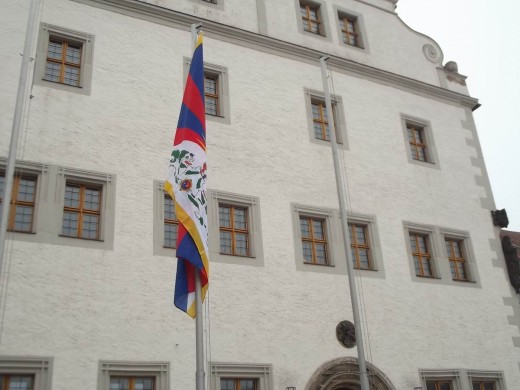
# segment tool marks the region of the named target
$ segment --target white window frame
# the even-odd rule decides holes
[[[469,383],[469,389],[473,390],[473,381],[494,382],[496,390],[507,390],[504,377],[503,372],[499,371],[493,371],[471,370],[467,370],[467,375]]]
[[[29,357],[7,356],[0,356],[0,374],[9,375],[29,375],[34,377],[34,390],[51,390],[52,386],[53,357]]]
[[[226,192],[217,190],[208,189],[208,217],[209,245],[210,257],[212,261],[241,265],[264,266],[263,246],[262,242],[260,212],[260,200],[258,197]],[[224,203],[234,206],[247,208],[248,212],[249,239],[250,251],[250,256],[242,256],[223,254],[220,249],[219,204]]]
[[[204,74],[218,77],[217,78],[217,83],[219,103],[219,110],[218,115],[214,115],[206,114],[206,120],[218,122],[218,123],[231,124],[230,115],[230,104],[229,81],[228,68],[220,65],[204,62]],[[189,73],[189,68],[191,64],[191,58],[184,57],[184,79],[185,81]]]
[[[336,127],[336,135],[338,146],[348,151],[348,146],[346,125],[346,121],[345,117],[342,97],[337,95],[331,95],[332,109]],[[330,141],[316,138],[314,134],[312,107],[312,102],[317,101],[322,102],[325,106],[325,96],[323,92],[318,91],[306,88],[304,88],[304,93],[307,117],[308,129],[310,140],[313,143],[330,147]]]
[[[401,113],[401,121],[408,160],[410,163],[425,167],[440,169],[439,159],[435,145],[431,124],[429,121],[405,114]],[[411,152],[407,128],[409,124],[420,127],[422,130],[423,137],[426,144],[426,153],[427,161],[422,161],[414,159]]]
[[[91,93],[93,66],[94,35],[66,28],[45,23],[41,23],[38,40],[37,49],[34,79],[34,83],[38,85],[81,94],[90,95]],[[81,58],[79,86],[75,86],[49,81],[44,79],[49,41],[51,37],[65,40],[82,46],[82,54]]]
[[[170,385],[169,380],[170,366],[169,362],[153,362],[113,361],[104,361],[100,360],[99,363],[98,390],[109,390],[111,376],[126,377],[136,377],[143,376],[155,378],[155,385],[154,390],[170,390]]]
[[[427,389],[426,384],[429,381],[447,381],[451,382],[452,386],[452,390],[466,390],[463,386],[463,381],[461,377],[461,370],[455,369],[457,370],[420,370],[420,375],[422,387],[423,389]]]
[[[256,379],[258,382],[258,386],[256,390],[274,390],[272,375],[272,368],[271,364],[237,363],[223,363],[211,362],[211,375],[210,379],[211,383],[210,386],[211,390],[221,390],[220,383],[220,378],[229,378],[238,379],[242,378],[246,379]]]
[[[347,216],[349,227],[351,223],[365,226],[368,234],[369,256],[371,265],[371,269],[355,269],[355,271],[360,273],[365,276],[373,276],[369,274],[379,274],[378,277],[384,277],[384,268],[382,256],[382,251],[378,233],[376,216],[363,214],[353,212],[349,212]],[[373,272],[378,271],[380,272]]]

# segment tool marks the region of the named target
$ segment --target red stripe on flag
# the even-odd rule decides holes
[[[188,128],[177,128],[174,141],[174,146],[178,145],[184,141],[190,141],[197,144],[198,145],[204,150],[206,149],[205,142],[206,141],[202,139],[199,134]]]
[[[193,80],[190,73],[187,78],[185,90],[183,98],[183,102],[189,109],[199,120],[203,127],[205,128],[205,113],[204,100],[200,93],[200,91],[198,87]]]

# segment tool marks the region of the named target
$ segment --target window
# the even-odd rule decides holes
[[[52,215],[62,220],[59,224],[60,228],[57,244],[104,249],[113,249],[115,209],[115,176],[108,174],[89,171],[66,167],[57,167],[56,190],[51,195],[60,200],[53,203]],[[81,240],[73,240],[69,238],[78,238]]]
[[[218,75],[204,73],[204,81],[205,103],[205,113],[209,115],[218,116],[219,114],[219,98],[218,79]]]
[[[169,372],[170,368],[168,362],[130,362],[108,361],[100,361],[99,366],[100,373],[99,390],[166,390],[170,388],[169,383]]]
[[[78,87],[79,83],[82,51],[83,45],[80,43],[72,43],[60,38],[52,38],[51,36],[48,45],[45,74],[44,80],[61,83]]]
[[[407,129],[410,148],[412,159],[425,162],[428,162],[429,160],[427,153],[426,140],[425,142],[424,128],[416,125],[411,124],[407,124]]]
[[[208,190],[209,197],[208,210],[208,223],[210,255],[213,261],[217,261],[244,265],[263,266],[263,254],[261,232],[259,200],[257,197],[236,194],[213,190]]]
[[[94,240],[98,240],[100,236],[101,202],[102,190],[100,186],[82,183],[78,183],[67,181],[65,189],[64,206],[62,229],[63,236]]]
[[[272,369],[270,364],[251,364],[229,363],[217,363],[211,362],[210,390],[273,390],[271,374]]]
[[[420,165],[438,168],[438,158],[434,145],[431,127],[428,122],[402,114],[401,116],[406,143],[407,153],[409,162]]]
[[[248,208],[226,204],[219,204],[219,216],[220,238],[220,248],[221,254],[241,256],[249,256],[249,237],[248,214]]]
[[[356,46],[360,46],[360,42],[359,37],[357,25],[357,19],[352,16],[344,14],[339,14],[339,20],[343,42],[349,45]]]
[[[203,1],[214,4],[217,4],[217,0],[203,0]]]
[[[50,390],[51,386],[52,358],[45,358],[0,357],[0,389],[5,390]]]
[[[229,90],[228,71],[226,67],[204,62],[204,86],[206,118],[208,120],[212,120],[223,123],[230,124],[230,107]],[[191,62],[190,58],[184,57],[184,74],[186,80]]]
[[[163,196],[164,214],[164,247],[171,248],[175,248],[176,246],[177,235],[178,227],[178,220],[176,216],[175,209],[175,205],[173,200],[168,193],[164,192]]]
[[[320,18],[319,5],[311,3],[304,3],[300,2],[300,11],[302,19],[302,25],[304,30],[316,34],[323,35],[322,30]]]
[[[427,381],[426,384],[426,390],[453,390],[451,383],[451,381]]]
[[[505,383],[502,372],[492,371],[468,371],[467,373],[470,384],[472,390],[505,390]]]
[[[110,390],[154,390],[154,377],[120,377],[114,376],[110,378]]]
[[[355,223],[349,223],[349,232],[351,249],[353,261],[354,268],[368,270],[372,269],[368,233],[368,226],[363,224]]]
[[[300,229],[304,262],[310,264],[329,265],[329,256],[327,248],[326,227],[326,223],[325,219],[302,215],[300,217]]]
[[[224,378],[220,378],[220,390],[257,390],[257,379],[250,379]]]
[[[448,256],[452,278],[453,280],[464,281],[468,280],[466,269],[466,261],[464,257],[462,240],[457,239],[445,238],[446,249]]]
[[[75,31],[60,27],[47,24],[42,24],[38,41],[37,60],[35,71],[35,83],[41,85],[83,94],[90,94],[91,86],[93,55],[93,48],[94,36],[90,34]]]
[[[318,91],[304,89],[306,103],[307,107],[310,138],[312,142],[325,144],[327,143],[322,141],[330,141],[330,132],[325,101],[324,94]],[[346,149],[345,120],[341,96],[331,96],[332,108],[332,112],[334,120],[334,125],[336,133],[336,140],[338,144],[342,144]]]
[[[472,384],[472,389],[475,390],[496,390],[495,382],[493,381],[473,381]]]
[[[11,205],[9,209],[8,225],[7,229],[10,231],[22,232],[27,233],[33,231],[33,225],[36,196],[36,188],[37,178],[35,177],[25,175],[15,174],[13,185],[11,200]],[[5,183],[5,174],[0,172],[0,196],[3,194]],[[0,198],[0,206],[3,202],[1,198]]]
[[[415,272],[416,276],[427,277],[434,277],[431,264],[431,257],[432,259],[430,240],[428,235],[413,232],[409,232],[409,236],[411,249],[414,262]]]

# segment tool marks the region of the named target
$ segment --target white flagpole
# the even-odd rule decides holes
[[[360,316],[353,266],[347,216],[346,207],[346,195],[343,190],[346,186],[343,182],[339,162],[339,157],[330,94],[327,76],[326,61],[329,56],[321,56],[320,63],[326,103],[327,119],[330,132],[330,139],[332,147],[333,158],[341,218],[343,240],[347,266],[347,270],[355,330],[356,343],[358,354],[358,362],[360,373],[360,378],[361,390],[369,390],[369,384],[364,353],[364,347]]]
[[[10,205],[12,194],[16,157],[22,122],[22,117],[24,110],[26,100],[29,71],[29,65],[32,60],[30,56],[34,41],[37,18],[39,6],[39,0],[31,0],[27,26],[20,74],[11,137],[9,152],[5,175],[5,187],[2,196],[3,202],[3,209],[0,218],[0,276],[3,268],[5,244],[7,232],[8,217],[10,212]]]
[[[195,286],[196,316],[195,320],[196,332],[196,390],[204,390],[205,386],[204,354],[203,333],[203,319],[201,283],[199,272],[195,272]],[[192,48],[195,48],[197,41],[198,32],[202,25],[201,23],[191,25],[192,41]]]

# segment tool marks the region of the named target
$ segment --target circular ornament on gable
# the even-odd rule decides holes
[[[423,47],[423,52],[427,59],[433,63],[440,63],[442,60],[440,51],[434,46],[431,44],[425,44]]]
[[[355,327],[353,323],[349,321],[345,320],[340,322],[339,322],[336,328],[336,336],[339,343],[346,348],[353,348],[356,344]]]

